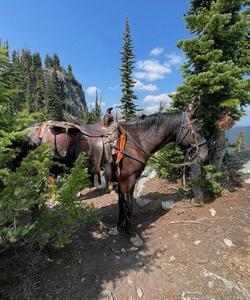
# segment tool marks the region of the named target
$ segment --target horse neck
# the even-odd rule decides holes
[[[152,154],[153,154],[170,142],[175,140],[179,129],[181,125],[181,113],[163,113],[161,114],[157,114],[153,116],[150,116],[141,121],[137,125],[136,130],[132,131],[136,133],[137,140],[138,138],[143,149]]]

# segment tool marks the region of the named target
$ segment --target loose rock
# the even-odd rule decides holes
[[[102,291],[98,297],[98,300],[114,300],[112,293],[112,292],[108,290],[103,290],[105,291]]]
[[[141,289],[139,287],[137,290],[137,294],[140,299],[143,295],[143,293]]]
[[[146,198],[142,198],[140,197],[136,199],[136,202],[139,207],[143,207],[149,204],[152,200]]]
[[[216,213],[215,209],[211,208],[209,210],[212,217],[213,217],[217,214]]]
[[[224,244],[230,248],[234,246],[235,246],[233,242],[230,240],[226,238],[224,239],[223,240]]]
[[[131,247],[130,250],[130,251],[134,252],[132,251],[138,251],[138,248],[136,247]]]
[[[173,256],[171,256],[169,260],[169,262],[172,262],[176,260],[177,259]]]
[[[162,203],[161,204],[163,209],[166,210],[170,210],[173,204],[173,201],[162,201]]]
[[[197,246],[201,243],[201,242],[202,241],[198,240],[193,243]]]

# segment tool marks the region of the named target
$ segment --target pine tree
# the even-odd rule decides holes
[[[78,84],[77,80],[75,78],[73,73],[71,64],[70,63],[67,67],[66,73],[68,78],[71,82],[71,83],[76,84]]]
[[[173,95],[173,107],[180,109],[185,109],[188,103],[199,104],[198,111],[199,117],[203,120],[205,133],[208,140],[212,137],[218,142],[212,154],[211,159],[215,166],[220,167],[225,151],[226,143],[224,130],[218,125],[222,119],[228,116],[234,120],[239,120],[242,114],[242,108],[250,102],[250,97],[249,92],[250,82],[246,75],[250,73],[249,28],[249,9],[243,7],[247,1],[239,0],[192,0],[190,9],[185,16],[185,20],[188,28],[194,36],[187,40],[180,41],[178,45],[185,53],[188,60],[183,66],[184,84],[177,89],[177,93]]]
[[[122,62],[120,70],[121,71],[122,91],[123,94],[121,100],[121,112],[123,117],[126,121],[130,120],[134,118],[137,111],[138,111],[137,107],[138,106],[134,104],[134,100],[138,98],[134,93],[133,89],[135,82],[132,77],[134,65],[134,58],[132,42],[129,25],[128,19],[126,19],[125,30],[123,37],[124,45],[123,45],[121,62]]]
[[[44,87],[44,82],[42,72],[37,72],[36,75],[35,96],[35,111],[39,112],[44,111],[45,98]]]
[[[8,48],[6,44],[0,45],[0,129],[4,129],[12,125],[13,117],[13,112],[15,109],[15,100],[18,93],[18,89],[13,82],[13,75],[11,63],[9,57]]]
[[[63,118],[64,99],[62,99],[61,88],[60,83],[55,70],[54,69],[51,75],[48,79],[45,92],[46,102],[47,111],[47,115],[49,119],[58,120],[62,120]]]
[[[52,57],[47,54],[45,58],[44,64],[45,62],[45,67],[49,69],[53,68],[53,61]]]
[[[34,108],[36,112],[39,112],[44,111],[45,98],[44,91],[44,82],[43,78],[42,61],[39,53],[34,53],[33,56],[33,65],[32,67],[34,79],[34,85],[33,90],[34,88]]]
[[[24,109],[25,109],[30,113],[35,111],[34,93],[32,83],[30,77],[28,77],[26,81],[26,84],[24,98]]]
[[[60,70],[61,69],[60,65],[60,61],[59,56],[55,53],[53,56],[53,66],[55,70]]]
[[[235,140],[236,146],[236,152],[241,152],[247,149],[246,141],[246,137],[245,132],[241,131],[240,131],[239,135],[237,136]]]
[[[42,63],[41,58],[39,53],[34,53],[32,56],[32,65],[34,66],[34,70],[39,71],[42,69]]]
[[[71,80],[75,79],[74,78],[72,70],[72,66],[69,64],[67,67],[67,74],[69,79]]]
[[[23,70],[26,76],[28,76],[30,74],[32,65],[32,55],[30,51],[31,50],[23,49],[21,52],[21,61]]]
[[[100,121],[101,115],[101,99],[98,98],[98,93],[96,89],[96,97],[95,101],[94,112],[93,110],[96,120],[96,122]]]

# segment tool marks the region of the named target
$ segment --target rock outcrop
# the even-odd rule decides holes
[[[82,119],[84,111],[88,108],[87,107],[85,98],[85,94],[80,83],[74,78],[69,78],[65,72],[63,71],[57,70],[56,72],[58,78],[62,84],[63,90],[65,95],[66,107],[66,112],[70,114],[78,119]],[[52,75],[53,70],[52,69],[44,68],[43,71],[45,81],[47,81],[48,77]]]

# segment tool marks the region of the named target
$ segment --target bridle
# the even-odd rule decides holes
[[[192,158],[194,158],[198,153],[200,149],[200,146],[202,146],[208,142],[203,138],[202,141],[198,142],[193,128],[193,123],[197,121],[197,119],[191,120],[190,119],[187,112],[185,111],[186,112],[182,112],[182,117],[181,126],[177,135],[176,142],[177,145],[181,145],[180,144],[184,139],[188,142],[188,146],[186,149],[186,154],[192,153],[190,152],[195,149],[195,152]],[[194,141],[194,143],[191,142],[189,137],[190,135],[193,137]]]
[[[173,167],[189,166],[193,164],[198,162],[197,157],[198,154],[201,146],[205,145],[207,142],[203,137],[202,141],[198,142],[193,128],[193,123],[197,121],[197,119],[195,119],[191,121],[188,116],[187,112],[185,111],[186,112],[182,112],[182,119],[180,128],[178,132],[176,140],[176,144],[179,145],[185,139],[187,140],[188,144],[188,146],[186,150],[186,155],[190,154],[195,148],[195,152],[192,156],[191,159],[187,162],[177,164],[164,162],[155,157],[152,157],[152,154],[141,147],[141,146],[127,131],[126,134],[133,143],[145,154],[152,160],[154,160],[161,163],[162,164],[166,164]],[[124,155],[141,163],[145,165],[147,164],[147,162],[125,151],[120,149],[113,145],[112,146],[112,147],[119,151],[121,151]],[[194,141],[196,143],[192,143],[189,138],[189,134],[193,135]]]

